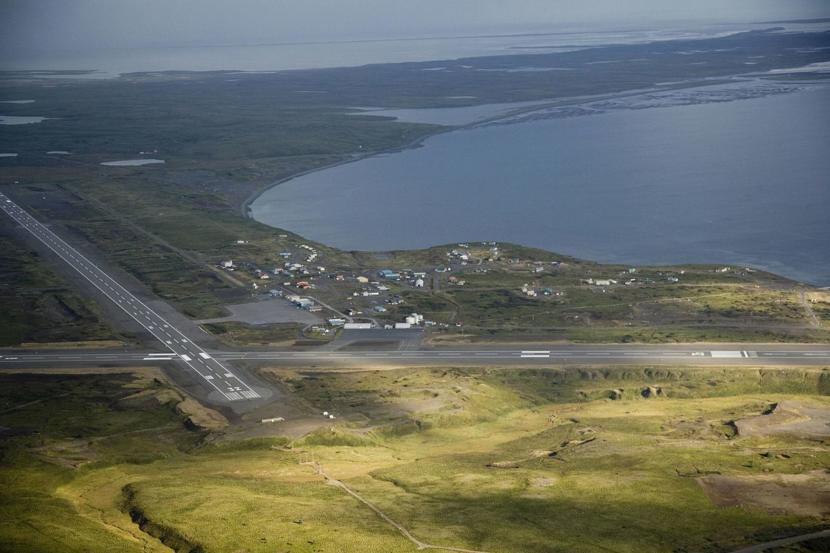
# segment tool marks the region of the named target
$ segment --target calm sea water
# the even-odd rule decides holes
[[[638,109],[619,109],[593,115],[541,120],[455,131],[430,138],[421,148],[371,158],[305,175],[269,190],[251,206],[255,219],[343,249],[376,250],[410,249],[460,241],[489,240],[513,242],[600,261],[639,264],[703,262],[755,266],[815,284],[830,284],[830,86],[812,85],[801,91],[733,101]]]
[[[96,71],[86,77],[108,78],[123,73],[174,70],[205,71],[221,70],[264,71],[351,66],[375,63],[389,63],[451,59],[465,57],[556,52],[610,44],[628,44],[662,40],[708,38],[754,29],[769,28],[772,24],[744,23],[708,24],[690,23],[670,28],[652,29],[642,27],[597,29],[564,28],[541,32],[537,29],[523,34],[498,34],[494,35],[329,42],[281,43],[277,36],[272,44],[228,45],[212,45],[169,47],[26,53],[20,52],[0,58],[0,70],[89,70]],[[828,28],[827,23],[788,23],[780,25],[791,31],[813,31]]]

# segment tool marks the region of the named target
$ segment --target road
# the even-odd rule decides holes
[[[342,349],[275,351],[208,351],[199,346],[95,264],[0,192],[0,209],[92,284],[111,301],[134,319],[161,343],[163,351],[102,350],[70,351],[0,350],[0,367],[108,365],[136,365],[175,363],[188,367],[224,400],[235,402],[262,399],[266,389],[258,391],[247,384],[229,368],[228,363],[241,361],[248,365],[262,364],[305,367],[404,366],[445,365],[520,367],[559,364],[657,364],[741,366],[830,365],[830,345],[749,344],[691,345],[593,345],[479,346],[419,349],[376,349],[360,347],[360,339]],[[375,337],[369,330],[366,338]]]
[[[228,401],[248,400],[261,398],[260,394],[240,379],[227,367],[189,339],[185,335],[70,245],[16,204],[4,194],[0,192],[0,209],[79,273],[110,300],[135,320],[159,341],[170,352],[148,354],[141,362],[150,362],[159,358],[169,361],[174,359],[186,365]]]

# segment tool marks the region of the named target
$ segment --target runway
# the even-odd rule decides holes
[[[292,366],[329,365],[333,367],[347,365],[353,366],[370,365],[386,362],[398,366],[415,366],[427,364],[453,364],[491,366],[539,366],[567,363],[615,365],[645,363],[671,363],[687,366],[737,365],[750,366],[805,365],[830,365],[830,348],[781,345],[756,345],[751,349],[698,349],[688,345],[648,347],[644,346],[593,345],[589,346],[563,346],[551,349],[502,349],[496,348],[450,349],[333,351],[213,351],[208,353],[213,361],[243,361],[251,363]],[[177,353],[167,352],[102,351],[98,352],[50,352],[20,351],[0,354],[0,366],[107,364],[146,364],[169,362],[177,359]]]
[[[170,352],[148,354],[140,361],[147,362],[164,357],[166,361],[175,360],[185,364],[227,400],[234,401],[260,398],[259,394],[239,378],[228,368],[187,337],[92,262],[7,197],[0,192],[0,209],[78,272],[109,299],[153,335]]]

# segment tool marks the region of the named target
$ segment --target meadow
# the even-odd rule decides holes
[[[786,401],[829,412],[830,374],[827,369],[716,369],[583,367],[509,370],[440,368],[322,372],[270,369],[262,374],[298,397],[316,430],[301,436],[283,436],[277,424],[267,437],[244,440],[231,424],[200,425],[178,408],[182,398],[160,375],[144,370],[116,375],[82,374],[3,375],[1,420],[3,435],[1,542],[20,552],[53,550],[58,542],[65,551],[239,551],[258,552],[413,551],[417,548],[392,525],[339,486],[340,482],[420,540],[435,545],[490,552],[613,551],[729,552],[742,545],[828,527],[825,494],[830,492],[825,469],[830,459],[825,438],[797,434],[741,435],[734,424],[770,411],[770,406]],[[749,483],[750,489],[761,489],[770,478],[784,499],[791,492],[814,511],[799,511],[797,502],[777,501],[775,508],[752,495],[742,506],[717,505],[703,487],[713,475]],[[323,420],[322,409],[337,413],[336,421]],[[816,551],[809,542],[791,551]]]

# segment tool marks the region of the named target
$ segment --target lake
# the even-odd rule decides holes
[[[419,148],[373,157],[304,175],[266,191],[250,207],[255,219],[346,250],[412,249],[461,241],[493,240],[533,246],[597,261],[637,264],[711,263],[754,266],[814,284],[830,285],[830,86],[803,84],[798,92],[741,96],[732,102],[708,91],[685,102],[635,101],[625,109],[573,110],[555,117],[453,131],[430,138]]]

